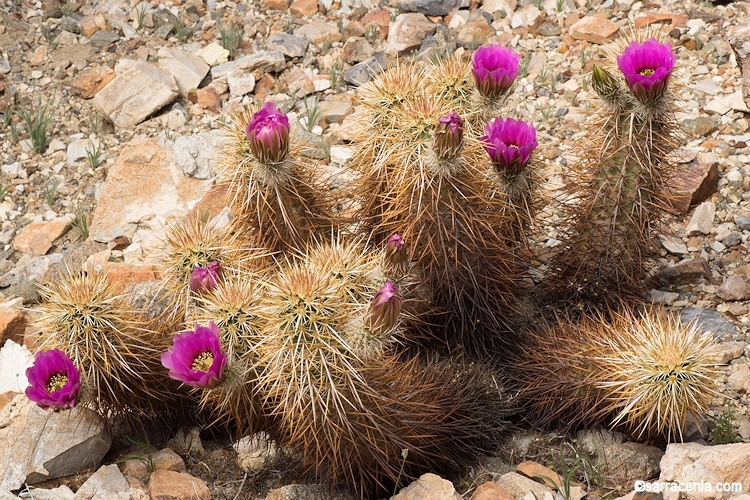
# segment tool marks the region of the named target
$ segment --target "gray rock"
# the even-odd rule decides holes
[[[444,16],[448,14],[461,4],[460,0],[402,0],[398,3],[404,11],[421,13],[428,16]]]
[[[139,59],[130,69],[118,75],[93,98],[94,105],[114,122],[115,126],[121,128],[126,128],[134,126],[176,98],[180,92],[173,76],[158,67]]]
[[[216,160],[219,156],[219,148],[223,144],[225,136],[220,130],[212,130],[211,131],[190,136],[181,136],[175,142],[173,147],[174,153],[174,161],[179,168],[185,175],[199,179],[208,179],[214,176],[216,171]]]
[[[739,330],[736,325],[727,319],[720,313],[714,310],[710,310],[694,307],[682,309],[680,317],[681,321],[685,323],[695,319],[698,323],[700,328],[705,332],[711,332],[715,338],[732,337],[739,335]]]
[[[102,466],[82,484],[75,495],[74,500],[95,500],[101,498],[105,498],[115,500],[130,500],[131,496],[130,491],[130,487],[126,479],[119,469],[117,465],[113,465]]]
[[[270,36],[267,41],[268,46],[270,49],[281,50],[285,57],[292,58],[301,58],[306,54],[310,41],[307,37],[284,33],[277,33]]]
[[[105,30],[101,30],[94,33],[90,38],[90,43],[95,47],[108,47],[110,44],[118,42],[121,36],[116,33],[109,31]]]
[[[237,463],[243,470],[249,473],[253,473],[259,471],[278,457],[281,452],[276,443],[266,432],[259,432],[251,436],[244,437],[234,444],[233,447],[237,454]]]
[[[370,43],[365,38],[359,37],[350,37],[345,43],[343,48],[344,58],[347,63],[352,64],[358,63],[366,60],[374,55],[374,50]]]
[[[166,40],[174,29],[174,25],[170,24],[165,24],[155,30],[154,34],[158,37]]]
[[[626,475],[623,478],[624,483],[632,482],[638,480],[646,480],[656,478],[660,471],[659,464],[664,452],[660,449],[656,447],[634,442],[615,443],[614,444],[604,445],[598,453],[599,458],[604,462],[613,466],[616,465],[621,474]]]
[[[68,16],[63,16],[60,21],[60,28],[71,33],[77,34],[81,34],[83,30],[80,22],[72,17]]]
[[[443,25],[438,24],[434,35],[426,37],[416,57],[424,61],[433,61],[437,59],[446,59],[452,56],[457,47],[456,36],[455,31]]]
[[[700,116],[695,118],[691,118],[684,120],[680,123],[680,127],[687,135],[694,137],[699,137],[706,136],[717,130],[719,125],[719,120],[713,117],[704,116]]]
[[[381,52],[366,60],[353,66],[344,72],[343,79],[348,83],[352,85],[358,86],[368,82],[374,76],[382,72],[386,67],[386,55]]]
[[[679,294],[674,292],[669,292],[653,289],[650,292],[651,303],[658,304],[671,305],[679,298]]]
[[[53,265],[62,261],[62,254],[53,254],[36,257],[22,265],[17,267],[0,277],[0,288],[6,287],[19,284],[23,282],[33,285],[33,283],[43,277],[50,269]],[[2,292],[7,296],[7,291]]]
[[[238,61],[227,61],[227,62],[217,65],[211,68],[211,76],[214,81],[218,79],[226,76],[230,70],[234,68],[237,62]]]
[[[323,485],[313,484],[290,484],[270,491],[265,498],[268,500],[356,500],[357,497],[350,493],[336,490],[332,491],[327,487]]]
[[[171,48],[161,47],[157,54],[159,58],[158,65],[165,71],[173,76],[176,82],[181,96],[186,97],[189,90],[197,88],[208,72],[210,68],[208,64],[200,57],[183,50],[176,48]]]
[[[18,395],[0,410],[0,489],[16,490],[24,484],[35,484],[51,479],[75,474],[89,467],[97,466],[110,448],[111,439],[106,426],[98,415],[91,410],[79,408],[59,412],[45,411],[32,402],[24,395]]]
[[[284,54],[281,50],[272,50],[259,52],[236,60],[233,69],[242,69],[248,72],[253,72],[257,70],[266,73],[278,72],[283,71],[286,67],[286,62]]]
[[[9,62],[7,53],[3,53],[2,57],[0,57],[0,74],[6,74],[10,72],[11,71],[11,67]]]
[[[180,21],[171,11],[166,8],[161,8],[152,13],[152,17],[154,25],[158,28],[162,26],[169,25],[174,26],[180,23]]]
[[[750,231],[750,217],[735,217],[735,222],[738,227],[742,230],[746,230]]]
[[[711,275],[707,261],[702,257],[694,259],[674,265],[674,266],[665,268],[660,271],[657,276],[658,281],[663,285],[681,285],[695,283],[702,279],[711,280]]]

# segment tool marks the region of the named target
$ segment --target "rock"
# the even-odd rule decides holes
[[[25,332],[26,322],[25,316],[21,310],[11,305],[0,305],[0,346],[4,346],[7,339],[19,343],[23,342]],[[0,393],[6,391],[0,390]]]
[[[459,45],[468,49],[484,44],[489,38],[495,35],[495,30],[483,16],[478,16],[477,18],[469,22],[460,28],[457,35],[456,40]]]
[[[127,455],[133,459],[127,459],[119,464],[119,468],[123,475],[127,477],[133,478],[145,484],[148,483],[151,473],[156,470],[168,470],[178,472],[188,472],[183,459],[169,448],[151,453],[150,457],[140,449]],[[145,465],[150,462],[151,468]]]
[[[333,491],[329,488],[323,485],[313,484],[290,484],[270,491],[266,496],[264,500],[355,500],[359,498],[349,493],[336,490]]]
[[[390,499],[393,500],[461,500],[462,496],[456,492],[454,485],[449,481],[431,473],[427,473],[404,488],[397,494]]]
[[[97,149],[101,150],[102,144],[100,140],[96,138],[89,139],[87,138],[80,138],[72,141],[68,146],[66,152],[66,161],[69,166],[80,166],[88,161],[89,152]]]
[[[321,117],[327,124],[340,123],[345,117],[351,113],[352,109],[351,101],[347,100],[329,100],[320,102],[318,107]]]
[[[79,21],[81,25],[83,34],[87,37],[90,37],[99,30],[99,26],[96,23],[96,17],[91,15],[80,17]]]
[[[745,103],[742,93],[742,91],[737,91],[725,96],[715,98],[706,104],[703,109],[707,112],[722,115],[727,114],[730,110],[734,110],[744,112],[749,112],[750,110]]]
[[[655,13],[649,13],[645,15],[637,17],[634,22],[636,28],[640,29],[653,24],[662,23],[669,23],[674,28],[684,28],[688,20],[688,16],[681,14],[665,13],[667,14]]]
[[[602,15],[596,14],[591,16],[585,16],[570,27],[569,33],[574,39],[587,41],[592,43],[601,44],[605,44],[612,40],[619,30],[618,26]]]
[[[348,83],[352,85],[358,86],[368,82],[374,76],[382,72],[386,67],[386,55],[381,52],[366,60],[353,66],[344,72],[342,78]]]
[[[111,81],[94,97],[93,102],[98,109],[112,120],[116,127],[123,128],[131,127],[146,119],[150,115],[175,99],[180,92],[173,76],[158,67],[141,60],[139,60],[123,73],[118,75]]]
[[[237,60],[234,65],[233,69],[238,70],[244,70],[247,72],[253,72],[257,71],[263,73],[282,72],[286,67],[286,62],[284,54],[281,50],[271,50],[256,53]]]
[[[694,320],[698,322],[700,329],[705,332],[711,332],[715,338],[730,337],[734,337],[739,334],[739,330],[736,325],[727,319],[720,313],[714,310],[710,310],[694,307],[686,308],[681,311],[680,319],[684,323]]]
[[[131,500],[130,487],[127,481],[116,465],[112,464],[101,467],[83,483],[76,493],[74,499],[77,500],[94,500],[102,498],[117,500]]]
[[[11,71],[11,67],[9,62],[7,53],[3,53],[1,58],[0,56],[0,75],[7,74]]]
[[[720,123],[719,120],[713,117],[703,116],[700,116],[684,120],[680,122],[680,128],[691,137],[701,137],[709,135],[718,129]]]
[[[663,247],[670,253],[677,255],[689,255],[689,251],[685,243],[679,237],[672,235],[661,235],[660,238]]]
[[[3,342],[0,352],[0,395],[9,392],[20,393],[24,393],[25,389],[29,385],[25,374],[27,368],[33,364],[33,357],[28,348],[19,341],[8,340]]]
[[[626,442],[622,443],[618,443],[603,445],[597,453],[602,462],[609,464],[617,464],[618,470],[623,477],[623,483],[631,483],[637,480],[649,480],[657,477],[660,470],[659,465],[664,452],[660,449],[656,447],[634,442]]]
[[[713,354],[715,362],[718,364],[725,365],[731,361],[740,357],[744,352],[747,344],[744,342],[723,342],[721,343],[714,344],[710,350],[711,354]]]
[[[742,92],[746,103],[750,101],[750,24],[746,20],[727,33],[727,39],[736,57],[737,64],[740,66],[741,72]]]
[[[482,0],[480,9],[491,14],[495,12],[501,11],[505,13],[506,17],[511,16],[514,12],[516,8],[517,4],[517,0]]]
[[[477,487],[470,500],[515,500],[515,497],[506,490],[492,481],[488,481]]]
[[[188,99],[192,102],[199,105],[202,108],[213,112],[217,112],[221,105],[221,98],[213,86],[208,86],[201,89],[197,89],[188,93]]]
[[[424,40],[426,36],[433,34],[436,29],[436,25],[423,14],[419,13],[399,14],[391,25],[388,34],[387,43],[385,47],[386,54],[393,56],[399,56],[419,48]]]
[[[403,11],[410,12],[415,12],[423,14],[427,16],[445,16],[461,5],[461,0],[400,0],[399,4]]]
[[[663,285],[682,285],[694,283],[703,278],[710,280],[711,276],[707,261],[702,257],[677,264],[673,266],[661,270],[656,276],[659,282]]]
[[[92,410],[79,408],[58,412],[44,411],[23,395],[19,395],[0,411],[0,489],[16,490],[25,483],[34,484],[51,479],[75,474],[87,468],[97,466],[109,449],[112,442],[106,426],[98,415]]]
[[[674,444],[668,445],[660,464],[661,471],[659,482],[696,483],[708,483],[712,485],[719,483],[741,483],[743,491],[750,491],[750,443],[742,443],[713,446],[706,446],[696,443]],[[727,492],[710,489],[706,491],[681,492],[680,497],[687,500],[698,499],[717,499],[728,498],[741,491]]]
[[[255,77],[253,73],[241,68],[232,68],[227,74],[227,79],[230,91],[231,98],[239,98],[253,92],[256,82]]]
[[[748,287],[743,278],[737,275],[734,275],[726,278],[716,292],[717,296],[724,300],[732,301],[737,300],[744,300],[748,295]]]
[[[56,264],[62,261],[62,254],[57,253],[34,258],[22,265],[17,267],[0,277],[0,287],[5,287],[22,284],[30,284],[34,286],[33,282],[40,279]],[[12,296],[9,289],[2,292],[7,296]]]
[[[68,231],[72,223],[71,217],[65,216],[46,221],[33,222],[22,228],[13,241],[13,246],[14,250],[27,254],[40,255],[45,255],[49,249],[53,246],[53,242]]]
[[[212,42],[212,43],[198,51],[197,55],[203,59],[209,66],[213,67],[227,62],[230,54],[229,51],[216,42]]]
[[[289,0],[263,0],[263,2],[269,10],[286,10],[289,5]]]
[[[278,456],[280,451],[275,442],[266,432],[259,432],[251,436],[244,437],[234,444],[234,449],[237,454],[237,461],[239,466],[248,473],[253,473],[264,468],[267,464]]]
[[[327,22],[320,19],[316,19],[299,27],[294,30],[295,35],[307,38],[314,44],[321,44],[326,41],[333,43],[341,40],[341,34],[336,24]]]
[[[176,165],[185,175],[198,179],[208,179],[214,176],[217,167],[216,160],[220,155],[220,148],[226,142],[225,134],[219,130],[210,131],[190,136],[180,136],[175,142],[172,148]]]
[[[540,500],[545,499],[553,500],[554,494],[550,488],[542,484],[527,478],[515,472],[509,472],[495,479],[495,483],[507,491],[516,498],[525,498],[525,495],[530,492]]]
[[[151,475],[148,486],[149,494],[152,500],[211,500],[210,492],[206,484],[201,480],[186,473],[178,472],[167,470],[156,470]]]
[[[180,49],[176,48],[161,47],[157,53],[159,67],[174,77],[179,90],[179,94],[184,97],[190,89],[197,88],[207,74],[210,68],[203,58]]]
[[[76,34],[82,34],[83,30],[81,25],[79,21],[78,21],[72,17],[68,16],[63,16],[60,21],[60,28],[68,32]]]
[[[541,12],[535,5],[529,4],[513,13],[511,20],[511,28],[515,29],[517,28],[532,26],[539,16],[540,16]]]
[[[563,478],[552,470],[536,462],[530,461],[524,461],[515,468],[517,472],[529,478],[542,483],[551,488],[560,489],[563,483]]]
[[[715,203],[708,201],[702,203],[696,208],[690,221],[686,229],[686,236],[694,236],[702,234],[709,234],[713,228],[713,222],[716,210]]]
[[[343,47],[343,60],[350,64],[355,64],[366,60],[374,55],[374,50],[368,41],[361,37],[352,37],[346,41]]]
[[[107,242],[121,236],[132,238],[138,224],[149,222],[154,230],[162,231],[163,222],[170,216],[181,216],[188,213],[188,201],[200,199],[210,187],[211,182],[186,178],[172,160],[171,150],[158,146],[156,138],[131,142],[122,148],[103,185],[90,228],[90,237],[96,241]]]
[[[726,384],[728,388],[740,394],[744,394],[750,392],[750,367],[745,363],[736,365],[735,370],[727,377]]]
[[[66,485],[64,485],[51,489],[33,488],[35,487],[25,488],[19,494],[19,498],[35,500],[74,500],[76,497],[74,492]],[[4,498],[2,495],[2,490],[0,490],[0,499]]]
[[[100,30],[93,34],[90,38],[90,43],[95,47],[105,48],[114,43],[116,43],[120,40],[120,36],[118,34],[111,31],[104,30]]]
[[[267,41],[268,47],[272,50],[279,50],[288,58],[300,58],[304,57],[311,41],[306,37],[283,33],[277,33],[270,36]]]
[[[289,6],[289,12],[293,15],[304,17],[310,17],[317,13],[318,9],[318,5],[317,0],[293,0]]]
[[[718,163],[700,163],[692,168],[680,171],[678,175],[669,180],[670,199],[671,211],[677,215],[686,214],[689,210],[690,206],[703,202],[711,196],[717,190],[719,177],[718,170]]]
[[[651,303],[656,304],[671,305],[679,298],[679,294],[674,292],[668,292],[652,289],[650,292]]]
[[[167,446],[171,449],[183,455],[192,454],[201,454],[205,452],[200,438],[200,430],[198,427],[194,427],[186,432],[184,428],[180,428],[174,437],[167,442]]]

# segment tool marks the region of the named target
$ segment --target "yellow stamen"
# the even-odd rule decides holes
[[[61,373],[57,373],[51,377],[47,385],[47,391],[50,393],[60,390],[67,384],[69,380],[67,376]]]
[[[213,353],[209,351],[204,351],[199,354],[195,359],[192,365],[192,369],[198,371],[207,372],[211,367],[213,363],[214,359]]]
[[[654,74],[654,70],[649,68],[645,68],[640,71],[639,72],[640,75],[645,76],[650,76]]]

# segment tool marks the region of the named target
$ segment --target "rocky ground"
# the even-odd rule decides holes
[[[29,353],[17,344],[28,343],[39,294],[35,286],[59,263],[105,268],[119,280],[144,281],[157,277],[155,253],[165,220],[199,206],[217,208],[215,217],[225,217],[213,187],[221,124],[227,114],[251,101],[273,100],[301,124],[297,133],[319,148],[319,157],[335,175],[353,154],[349,119],[358,106],[357,88],[395,59],[429,58],[470,51],[484,43],[503,43],[526,55],[508,109],[515,109],[515,117],[534,121],[539,134],[537,161],[545,163],[545,188],[553,198],[559,194],[574,144],[582,138],[594,97],[586,73],[605,55],[607,45],[632,27],[664,27],[677,51],[681,127],[688,139],[680,157],[693,169],[677,186],[684,198],[663,228],[653,299],[700,321],[721,343],[716,353],[725,373],[719,381],[722,397],[688,439],[695,443],[660,448],[625,442],[622,435],[605,432],[573,436],[527,433],[516,434],[497,457],[487,457],[467,475],[450,482],[429,474],[395,498],[549,498],[572,477],[576,482],[568,498],[579,498],[587,491],[612,492],[612,498],[631,491],[635,479],[739,481],[749,490],[748,444],[704,445],[750,440],[750,364],[748,359],[750,198],[748,189],[750,72],[741,73],[748,49],[748,3],[602,0],[390,0],[258,0],[251,2],[176,0],[79,2],[3,0],[0,28],[0,164],[0,344],[0,358],[0,498],[56,498],[80,498],[254,498],[327,498],[329,493],[295,476],[293,459],[278,459],[278,450],[260,438],[235,443],[223,436],[200,436],[188,429],[147,454],[148,444],[120,443],[113,453],[107,433],[96,423],[69,429],[70,442],[58,443],[69,421],[59,414],[46,415],[12,393],[22,392],[15,374],[22,373]],[[579,459],[574,474],[560,456],[577,457],[599,455],[595,474]],[[553,223],[536,238],[541,254],[557,242]],[[4,459],[28,449],[30,453],[13,472]],[[50,443],[42,452],[34,425],[42,426]],[[37,445],[7,447],[18,435]],[[715,498],[690,494],[682,498]]]

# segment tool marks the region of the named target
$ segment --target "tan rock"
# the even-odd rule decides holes
[[[321,44],[327,41],[333,43],[341,40],[341,34],[336,24],[334,23],[330,23],[320,19],[316,19],[294,30],[295,35],[306,37],[314,44]]]
[[[25,332],[26,324],[26,320],[21,310],[15,307],[0,306],[0,346],[3,346],[8,339],[18,343],[22,342]]]
[[[227,199],[227,190],[225,185],[217,185],[205,194],[189,213],[190,218],[191,217],[208,213],[209,220],[220,213],[224,208],[228,206]]]
[[[449,481],[431,473],[427,473],[401,490],[397,495],[391,497],[391,500],[461,500],[462,496],[456,492],[454,485]]]
[[[747,344],[744,342],[723,342],[713,345],[709,351],[711,355],[713,355],[715,363],[724,365],[735,359],[739,358],[743,354]]]
[[[469,22],[463,26],[458,30],[457,39],[458,43],[464,46],[480,46],[490,38],[495,35],[495,30],[487,21],[483,16],[479,16],[474,20]]]
[[[734,275],[724,279],[723,283],[719,287],[716,292],[717,296],[722,299],[727,301],[744,300],[748,295],[748,287],[744,279],[738,275]]]
[[[612,40],[619,31],[619,27],[614,23],[603,16],[597,14],[590,16],[586,16],[574,24],[570,29],[570,34],[574,39],[587,41],[598,44],[605,44]]]
[[[49,249],[53,246],[53,242],[68,231],[71,226],[72,222],[70,217],[65,216],[56,218],[49,221],[33,222],[22,228],[13,241],[13,246],[14,250],[27,254],[40,255],[45,255]]]
[[[390,23],[390,14],[388,11],[380,9],[373,12],[369,12],[362,18],[361,23],[365,28],[365,32],[370,26],[377,26],[377,37],[381,39],[386,39]]]
[[[670,198],[671,206],[670,211],[676,214],[687,214],[691,206],[698,204],[706,200],[717,190],[719,177],[718,170],[718,163],[700,163],[689,169],[683,170],[669,181]]]
[[[529,478],[542,483],[551,488],[555,488],[559,489],[563,483],[562,477],[552,470],[536,462],[530,461],[526,461],[519,464],[516,468],[517,472]]]
[[[29,62],[30,66],[39,66],[45,63],[48,53],[48,45],[41,45],[35,50]]]
[[[686,443],[682,444],[669,444],[660,462],[660,482],[676,482],[682,484],[706,483],[713,485],[720,483],[740,483],[742,491],[720,491],[713,489],[702,491],[682,492],[679,497],[686,500],[719,499],[729,498],[743,491],[750,491],[750,443],[742,443],[712,446],[704,446],[697,443]]]
[[[515,472],[510,472],[503,475],[494,481],[516,498],[524,498],[527,493],[532,492],[538,499],[550,498],[554,498],[552,490],[548,487],[519,474]]]
[[[210,500],[211,496],[207,486],[203,481],[186,473],[178,472],[167,470],[157,470],[151,476],[149,482],[149,493],[152,500]]]
[[[660,23],[669,24],[674,28],[684,28],[688,19],[688,15],[669,13],[666,14],[662,13],[648,13],[648,14],[637,17],[634,22],[636,28],[640,29],[650,25]]]
[[[12,401],[16,396],[20,394],[20,393],[13,391],[7,391],[0,394],[0,411],[6,405]]]
[[[211,180],[198,180],[186,177],[173,162],[171,149],[158,146],[156,138],[132,142],[123,148],[114,164],[110,169],[95,210],[90,228],[90,237],[97,241],[108,242],[119,236],[132,237],[139,224],[146,225],[160,231],[166,217],[186,215],[188,211],[187,202],[200,199],[211,187]]]
[[[92,98],[114,78],[114,71],[110,68],[106,66],[95,66],[90,69],[83,71],[74,79],[68,83],[74,93],[86,99]]]
[[[271,10],[286,10],[289,6],[289,0],[264,0],[265,7]]]
[[[470,500],[515,500],[515,497],[505,489],[490,480],[477,487]]]
[[[95,500],[105,498],[109,500],[131,500],[130,487],[127,481],[116,465],[107,465],[101,467],[83,483],[74,496],[74,500]]]
[[[104,267],[104,270],[107,274],[107,278],[111,283],[127,285],[131,285],[147,281],[158,279],[160,274],[156,267],[152,265],[135,265],[123,262],[107,262]]]
[[[92,15],[87,15],[80,18],[79,21],[82,27],[83,33],[85,36],[89,37],[101,28],[97,24],[96,20],[96,16]]]
[[[304,17],[309,17],[313,15],[318,12],[318,7],[317,0],[293,0],[289,7],[289,12],[293,15]]]
[[[203,109],[207,109],[213,112],[217,112],[221,105],[221,99],[214,87],[208,86],[201,89],[195,89],[189,92],[188,95],[189,100],[194,103],[199,105]]]
[[[119,467],[123,475],[127,477],[136,479],[143,483],[148,483],[151,472],[146,464],[150,461],[153,465],[153,470],[166,470],[178,472],[187,472],[185,464],[182,458],[169,448],[158,451],[152,453],[150,457],[145,453],[139,453],[131,459],[120,462]]]
[[[428,19],[424,14],[418,13],[399,14],[395,21],[390,26],[385,50],[386,54],[393,56],[397,56],[419,48],[426,37],[434,33],[436,29],[437,25]]]

